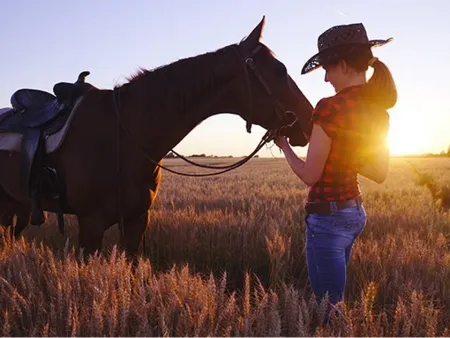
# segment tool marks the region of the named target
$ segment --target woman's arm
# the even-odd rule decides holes
[[[358,173],[363,176],[379,184],[383,183],[386,179],[388,174],[390,161],[390,151],[388,143],[389,127],[389,117],[388,113],[375,117],[373,121],[367,122],[366,134],[362,138],[360,144]]]
[[[319,180],[322,175],[323,171],[331,146],[331,139],[325,132],[320,125],[314,124],[308,148],[307,156],[305,161],[299,158],[294,152],[284,137],[278,138],[275,142],[283,151],[287,161],[294,173],[308,186],[312,186]]]
[[[374,181],[379,184],[383,183],[387,177],[388,171],[389,171],[390,155],[389,147],[385,144],[381,145],[383,146],[377,148],[376,152],[375,152],[370,156],[363,157],[359,167],[358,173],[367,178]]]

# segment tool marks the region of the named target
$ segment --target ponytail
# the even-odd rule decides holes
[[[372,76],[368,81],[368,86],[371,97],[381,106],[385,109],[393,108],[397,101],[397,91],[395,82],[389,69],[386,65],[377,58],[373,57],[369,62],[369,65],[373,67],[374,71]]]
[[[361,46],[357,45],[347,49],[345,53],[332,63],[336,63],[340,59],[344,60],[351,68],[358,72],[366,72],[370,65],[374,70],[373,74],[367,83],[367,96],[381,107],[387,110],[395,106],[397,99],[397,91],[395,82],[389,69],[385,64],[376,57],[374,57],[370,46],[365,45]]]

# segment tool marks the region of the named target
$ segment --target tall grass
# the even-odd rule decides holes
[[[450,159],[393,160],[388,180],[381,186],[361,178],[368,219],[367,227],[355,245],[349,270],[345,302],[339,306],[343,319],[334,326],[320,326],[326,303],[317,305],[312,297],[306,274],[304,243],[303,204],[307,192],[304,185],[291,172],[284,160],[254,159],[242,168],[224,175],[201,179],[181,177],[165,173],[160,194],[153,208],[150,227],[145,236],[145,251],[136,268],[131,267],[114,245],[119,238],[116,226],[106,232],[104,253],[84,263],[76,249],[78,232],[75,219],[68,216],[68,238],[63,238],[58,233],[54,215],[45,226],[27,228],[23,239],[11,242],[3,232],[0,248],[0,329],[4,336],[69,336],[112,336],[328,336],[441,336],[450,335],[450,254],[449,250],[450,226],[449,210],[445,208],[445,187],[450,181]],[[193,170],[176,160],[169,160],[165,163],[187,171]]]

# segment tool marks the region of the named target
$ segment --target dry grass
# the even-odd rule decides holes
[[[113,245],[118,239],[117,227],[108,230],[105,239],[106,254],[83,262],[73,248],[77,243],[76,221],[69,216],[68,240],[59,236],[54,216],[47,225],[27,229],[23,240],[12,242],[3,237],[0,248],[0,332],[6,336],[76,335],[81,336],[309,336],[313,335],[376,336],[448,336],[450,328],[450,218],[448,209],[450,174],[450,159],[393,159],[390,176],[384,184],[380,185],[361,179],[368,219],[367,227],[355,246],[349,270],[345,304],[341,306],[344,321],[335,328],[318,326],[325,307],[314,305],[307,279],[304,251],[303,205],[306,194],[305,187],[290,170],[284,160],[255,159],[242,168],[230,173],[210,178],[187,178],[164,173],[162,189],[152,213],[151,226],[146,234],[146,250],[136,269],[131,267]],[[184,171],[193,171],[192,167],[182,165],[177,159],[165,162]]]

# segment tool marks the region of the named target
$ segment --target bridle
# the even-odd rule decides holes
[[[246,129],[249,134],[251,132],[253,111],[252,96],[249,73],[248,70],[249,68],[263,87],[270,98],[274,109],[278,117],[282,123],[281,127],[275,130],[268,130],[263,136],[261,140],[253,152],[242,159],[230,165],[216,165],[216,166],[200,164],[192,161],[183,156],[172,149],[171,152],[181,159],[188,163],[201,168],[220,170],[218,172],[199,174],[184,173],[176,171],[160,164],[149,156],[139,145],[126,128],[121,119],[118,100],[121,96],[115,94],[121,89],[114,88],[113,93],[113,102],[118,121],[117,136],[118,148],[120,145],[120,128],[126,133],[129,139],[135,142],[135,146],[141,151],[148,160],[157,166],[168,171],[182,176],[201,177],[218,175],[232,170],[241,166],[250,160],[263,146],[276,138],[284,129],[292,126],[298,119],[294,112],[284,110],[281,104],[273,95],[272,90],[256,67],[253,57],[258,53],[262,46],[260,43],[249,55],[243,56],[239,52],[240,43],[233,49],[238,56],[239,60],[243,67],[246,78],[249,101],[249,115],[246,122]],[[294,121],[289,124],[288,117],[289,113],[294,115]],[[118,171],[120,171],[119,147],[118,150],[118,163]]]
[[[119,105],[120,93],[120,89],[115,87],[113,91],[113,103],[118,122],[117,125],[117,162],[119,219],[118,223],[121,239],[124,237],[124,217],[122,207],[122,192],[120,179],[121,177],[121,166],[120,153],[121,129],[125,132],[130,140],[135,143],[136,148],[140,150],[147,159],[158,167],[182,176],[199,177],[218,175],[230,171],[239,167],[247,162],[267,143],[271,141],[281,134],[282,130],[291,126],[297,121],[297,117],[293,112],[285,111],[279,101],[274,98],[271,89],[258,70],[254,62],[253,57],[260,49],[262,45],[258,45],[247,57],[242,57],[238,50],[240,45],[237,45],[234,50],[242,63],[246,77],[247,87],[249,98],[250,115],[247,119],[246,128],[250,134],[252,123],[252,96],[250,86],[250,79],[247,67],[252,71],[271,99],[273,107],[278,117],[282,123],[281,127],[275,130],[268,130],[263,136],[261,140],[253,152],[241,160],[230,165],[214,166],[200,164],[192,161],[179,154],[172,149],[171,152],[188,163],[198,167],[219,170],[218,172],[199,174],[182,173],[164,166],[160,164],[149,156],[146,152],[131,135],[125,126],[121,118]],[[294,120],[290,125],[287,120],[288,114],[294,114]],[[143,236],[143,246],[144,252],[146,245],[145,236]],[[279,112],[281,108],[283,113]],[[118,94],[116,98],[116,91]]]
[[[239,44],[234,50],[238,55],[238,56],[243,63],[243,67],[245,75],[246,75],[247,87],[249,98],[249,109],[250,115],[247,121],[246,129],[249,134],[251,131],[252,121],[251,121],[253,109],[252,104],[252,96],[250,88],[250,80],[248,72],[248,67],[258,80],[263,87],[270,98],[273,107],[279,119],[286,124],[279,129],[280,131],[286,127],[293,126],[291,125],[297,121],[296,115],[293,112],[284,110],[284,109],[280,102],[274,97],[271,89],[261,74],[258,70],[252,57],[257,54],[262,47],[261,43],[246,57],[242,57],[237,49],[239,48]],[[295,118],[293,123],[289,124],[287,117],[288,114],[293,114]]]

